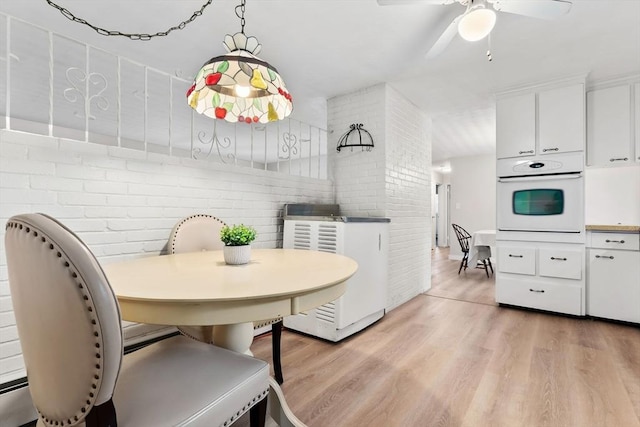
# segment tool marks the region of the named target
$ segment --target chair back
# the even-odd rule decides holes
[[[455,233],[463,253],[469,253],[469,243],[471,236],[465,229],[460,226],[456,224],[452,224]]]
[[[223,250],[224,244],[220,238],[220,232],[222,227],[226,225],[223,221],[213,216],[205,214],[197,214],[185,218],[179,221],[174,227],[171,233],[169,241],[169,254],[175,254],[201,251],[216,250]],[[208,343],[213,343],[213,327],[209,326],[184,326],[178,325],[177,328],[182,334],[196,340]]]
[[[169,243],[169,253],[174,254],[188,252],[212,250],[223,250],[224,244],[220,238],[220,232],[225,223],[219,219],[213,216],[204,214],[198,214],[187,217],[178,222],[171,232]]]
[[[119,307],[115,296],[99,264],[87,246],[71,231],[54,219],[42,214],[24,214],[11,217],[6,225],[5,244],[10,290],[19,337],[28,377],[29,387],[33,402],[40,416],[40,422],[47,426],[75,425],[83,421],[95,406],[110,402],[120,369],[123,355],[123,340]]]

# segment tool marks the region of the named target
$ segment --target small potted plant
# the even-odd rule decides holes
[[[220,232],[220,236],[221,240],[225,245],[223,249],[224,259],[227,264],[236,265],[245,264],[249,262],[251,258],[251,248],[250,244],[256,237],[256,232],[254,228],[243,224],[228,226],[227,225],[223,226]]]

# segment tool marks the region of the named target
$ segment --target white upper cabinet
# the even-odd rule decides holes
[[[504,158],[524,156],[530,156],[535,154],[536,131],[536,98],[534,92],[525,94],[498,99],[496,106],[496,118],[497,158]]]
[[[583,83],[565,87],[538,92],[538,154],[552,154],[562,152],[584,151],[585,141],[585,91]]]
[[[498,98],[496,106],[496,146],[497,158],[521,157],[569,152],[584,151],[585,131],[585,99],[583,82],[545,90],[540,89],[514,95],[505,95]]]
[[[636,83],[634,86],[635,110],[635,119],[634,123],[635,137],[635,156],[636,162],[640,163],[640,83]]]
[[[623,85],[593,90],[587,93],[587,165],[592,166],[630,164],[634,161],[631,114],[631,85],[625,84]]]

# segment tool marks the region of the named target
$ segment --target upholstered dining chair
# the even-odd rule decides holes
[[[170,235],[168,247],[171,254],[199,251],[214,250],[222,250],[224,245],[220,238],[220,231],[226,224],[215,216],[204,214],[195,214],[180,220],[174,227]],[[284,383],[281,364],[281,346],[282,318],[276,318],[254,323],[254,330],[270,325],[272,329],[272,354],[275,380],[280,384]],[[213,327],[209,326],[177,326],[181,333],[192,338],[213,344]]]
[[[465,272],[468,266],[470,249],[469,245],[472,237],[464,228],[456,224],[451,224],[460,245],[463,256],[458,273],[459,275],[464,267]],[[490,268],[493,275],[493,269],[490,258],[491,254],[490,246],[476,246],[477,254],[476,258],[476,268],[483,268],[489,278],[489,270]]]
[[[37,427],[73,426],[98,427],[204,426],[228,426],[249,410],[251,427],[264,426],[269,379],[269,367],[265,362],[224,349],[195,341],[179,335],[158,342],[123,356],[123,340],[119,305],[106,276],[89,248],[72,232],[56,220],[43,214],[25,214],[12,217],[6,224],[5,244],[10,291],[32,399],[39,416]]]

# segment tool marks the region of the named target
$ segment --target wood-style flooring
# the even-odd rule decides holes
[[[640,427],[640,327],[501,307],[493,301],[493,278],[487,279],[483,270],[472,269],[457,276],[459,262],[447,260],[448,250],[433,251],[432,289],[391,311],[380,321],[358,334],[336,344],[285,330],[282,337],[283,390],[294,413],[310,427],[428,427],[432,426],[585,427]],[[271,338],[266,335],[257,338],[252,346],[255,356],[270,362]]]

